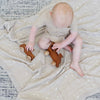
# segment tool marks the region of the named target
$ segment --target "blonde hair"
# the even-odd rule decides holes
[[[73,10],[70,5],[65,2],[60,2],[56,4],[52,9],[52,15],[55,15],[57,13],[64,15],[67,15],[68,13],[73,16]]]

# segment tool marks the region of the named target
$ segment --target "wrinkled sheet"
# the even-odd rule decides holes
[[[31,16],[31,17],[18,20],[9,21],[5,21],[2,19],[0,19],[0,64],[8,73],[15,86],[18,91],[18,95],[16,99],[17,100],[84,100],[86,96],[87,96],[94,93],[99,92],[100,88],[100,6],[100,1],[98,0],[64,0],[71,5],[78,20],[78,24],[79,32],[80,35],[83,39],[83,45],[80,60],[80,66],[83,71],[85,75],[84,77],[80,77],[76,72],[69,68],[71,60],[71,53],[62,49],[60,52],[62,53],[64,57],[63,58],[61,64],[59,68],[57,68],[51,65],[52,60],[49,56],[45,56],[44,54],[44,50],[40,49],[38,46],[38,41],[41,36],[41,32],[45,29],[41,29],[37,34],[39,35],[36,38],[35,45],[33,53],[36,57],[35,58],[32,62],[28,62],[25,55],[21,52],[20,53],[19,45],[23,43],[27,43],[31,27],[35,21],[41,14],[45,13],[47,9],[51,9],[56,3],[60,1],[56,0],[54,0],[51,4],[45,7],[39,12],[35,16]]]

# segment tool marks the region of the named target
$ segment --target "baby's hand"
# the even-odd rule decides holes
[[[28,44],[26,46],[27,51],[30,50],[31,50],[31,53],[33,51],[34,43],[35,42],[28,42]]]
[[[57,52],[64,47],[65,47],[62,42],[58,43],[55,43],[52,48],[53,49],[57,49]]]

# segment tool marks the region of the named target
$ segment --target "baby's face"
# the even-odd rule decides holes
[[[51,17],[55,26],[58,28],[66,28],[71,25],[72,21],[72,16],[70,15],[58,15],[60,14],[53,15],[51,12]]]

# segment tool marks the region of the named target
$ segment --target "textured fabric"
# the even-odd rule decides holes
[[[7,72],[0,66],[0,100],[14,100],[17,96],[17,91],[13,84],[13,83],[10,78]],[[1,62],[0,60],[0,64],[1,66]]]
[[[49,4],[52,0],[0,0],[0,17],[1,17],[6,20],[12,20],[25,18],[30,16],[34,15],[40,11],[40,9],[41,9],[45,6]]]

